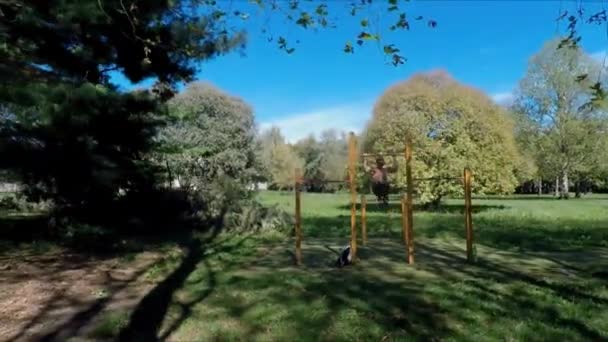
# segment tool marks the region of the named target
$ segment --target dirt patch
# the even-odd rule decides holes
[[[145,252],[128,261],[117,257],[107,258],[95,258],[61,252],[48,255],[4,258],[0,260],[0,337],[0,341],[28,341],[41,339],[56,340],[65,340],[71,337],[85,337],[97,319],[106,312],[114,310],[128,310],[136,305],[154,284],[143,276],[148,269],[163,257],[158,253]]]

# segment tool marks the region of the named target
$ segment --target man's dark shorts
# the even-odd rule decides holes
[[[386,201],[388,200],[389,189],[389,184],[387,183],[372,183],[372,190],[374,194],[379,200]]]

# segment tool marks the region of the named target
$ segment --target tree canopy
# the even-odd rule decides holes
[[[474,175],[474,191],[481,193],[507,193],[513,191],[516,181],[514,172],[517,166],[518,155],[513,134],[513,123],[507,113],[484,94],[479,91],[459,83],[442,70],[428,73],[416,75],[387,89],[375,104],[372,120],[367,128],[363,149],[367,152],[403,151],[406,139],[411,139],[414,151],[413,170],[414,178],[445,177],[460,177],[465,167],[472,168]],[[450,180],[419,181],[416,188],[423,203],[437,204],[443,196],[462,193],[461,182]],[[404,168],[400,167],[395,183],[402,188],[405,184]]]
[[[291,145],[287,144],[285,138],[281,133],[279,128],[273,126],[261,133],[259,140],[259,148],[258,157],[262,166],[264,174],[263,180],[269,183],[270,188],[277,189],[287,189],[292,187],[294,182],[294,171],[298,168],[302,170],[304,166],[304,162],[293,149]]]
[[[599,170],[598,166],[603,155],[606,126],[606,115],[604,111],[590,104],[594,95],[589,86],[600,78],[600,65],[576,46],[565,49],[558,49],[562,39],[555,39],[546,43],[539,52],[530,59],[528,69],[517,90],[517,98],[514,110],[524,115],[519,123],[526,138],[523,142],[533,156],[540,172],[539,176],[546,178],[561,178],[560,191],[561,197],[568,197],[570,180],[574,179],[591,178],[593,172]]]
[[[192,83],[169,102],[169,111],[172,121],[159,132],[159,153],[157,159],[160,165],[166,168],[166,175],[172,183],[177,181],[179,187],[197,195],[197,199],[203,202],[210,214],[217,213],[230,204],[237,204],[239,197],[253,181],[258,172],[255,156],[255,126],[251,107],[240,99],[229,95],[208,84]]]
[[[409,30],[411,21],[426,21],[431,28],[437,25],[433,20],[406,15],[402,2],[397,0],[343,3],[258,0],[251,2],[228,2],[209,0],[160,0],[146,1],[120,0],[55,0],[49,1],[9,0],[0,2],[0,82],[0,106],[2,125],[0,129],[0,150],[4,156],[1,167],[19,175],[28,186],[30,193],[51,197],[67,205],[86,205],[99,198],[110,200],[122,189],[128,191],[142,184],[153,185],[157,169],[144,157],[156,148],[157,131],[167,120],[166,111],[160,103],[171,98],[178,84],[191,81],[201,63],[243,46],[246,40],[243,22],[254,16],[261,18],[270,13],[287,20],[290,24],[305,29],[330,29],[336,25],[332,15],[337,11],[358,21],[360,30],[354,34],[353,41],[337,47],[349,53],[368,42],[380,44],[391,63],[399,66],[405,59],[396,46],[387,41],[382,31]],[[147,79],[156,80],[153,92],[121,93],[109,79],[112,72],[118,72],[134,83]],[[263,24],[260,33],[268,36],[270,42],[289,54],[294,52],[293,44],[282,34]],[[381,26],[364,10],[371,8],[389,13]],[[285,159],[296,162],[283,147]]]

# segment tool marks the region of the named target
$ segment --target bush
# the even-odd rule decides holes
[[[11,196],[7,196],[0,199],[0,209],[4,210],[17,211],[21,209],[20,203],[16,201],[15,197]]]
[[[0,210],[16,211],[21,212],[46,211],[50,209],[51,205],[51,201],[44,201],[34,202],[28,201],[27,197],[20,193],[13,195],[9,195],[4,197],[0,199]]]
[[[239,211],[229,213],[226,218],[226,229],[229,231],[267,232],[273,232],[288,233],[293,225],[293,217],[276,206],[269,207],[265,207],[257,201],[251,201],[241,206]]]
[[[179,188],[187,193],[191,208],[197,218],[206,223],[216,223],[229,213],[240,213],[242,203],[251,197],[251,193],[247,188],[254,180],[258,172],[255,157],[255,126],[252,108],[240,99],[231,96],[209,85],[194,83],[187,86],[185,90],[169,102],[169,113],[174,120],[158,134],[162,150],[158,156],[166,170],[167,175],[171,182],[178,180]]]

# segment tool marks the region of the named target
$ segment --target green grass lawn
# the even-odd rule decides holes
[[[596,196],[573,200],[556,200],[552,197],[516,196],[501,198],[473,198],[473,221],[476,241],[481,244],[502,249],[541,250],[556,250],[579,249],[585,246],[597,246],[608,247],[608,196]],[[347,237],[350,233],[349,195],[304,194],[302,201],[303,232],[306,237]],[[465,235],[463,210],[465,202],[461,199],[446,200],[442,208],[434,212],[421,211],[417,206],[414,212],[414,227],[416,236],[429,238],[464,239]],[[392,202],[388,213],[378,209],[375,200],[372,196],[368,196],[368,236],[384,237],[397,239],[401,238],[401,221],[400,204],[396,201]],[[265,203],[278,205],[292,212],[295,200],[292,193],[265,193],[262,197]]]
[[[608,266],[608,197],[595,197],[561,202],[552,198],[514,197],[503,199],[474,199],[474,217],[478,262],[472,265],[465,262],[462,200],[451,200],[438,212],[416,212],[414,219],[416,242],[416,265],[405,265],[405,253],[400,235],[400,215],[395,204],[392,213],[380,212],[371,202],[369,208],[369,244],[360,249],[360,263],[340,270],[331,267],[337,249],[348,242],[349,228],[348,195],[303,194],[304,264],[301,268],[293,266],[293,241],[262,240],[258,237],[241,236],[223,244],[202,260],[175,293],[158,333],[172,340],[312,340],[449,340],[472,341],[505,340],[608,340],[608,280],[592,275]],[[267,204],[274,204],[293,210],[293,194],[263,193],[260,198]]]
[[[407,266],[401,235],[399,205],[395,202],[388,213],[378,210],[372,198],[368,198],[368,244],[360,247],[358,264],[341,269],[333,268],[337,250],[349,242],[350,222],[348,195],[304,194],[302,200],[304,265],[296,268],[293,261],[293,239],[273,234],[224,234],[211,243],[192,245],[187,253],[168,254],[143,274],[144,282],[155,284],[153,290],[144,292],[137,308],[127,307],[104,312],[85,330],[92,339],[116,337],[121,331],[132,333],[133,340],[147,340],[151,335],[172,341],[240,340],[255,341],[325,340],[330,341],[362,340],[381,341],[427,340],[482,341],[591,341],[608,340],[608,279],[597,272],[608,270],[608,197],[597,196],[563,202],[549,197],[475,198],[473,221],[476,241],[477,263],[469,264],[465,259],[463,200],[448,200],[439,211],[427,212],[417,209],[414,216],[416,264]],[[260,193],[262,202],[293,211],[293,193]],[[122,267],[130,265],[126,258]]]

